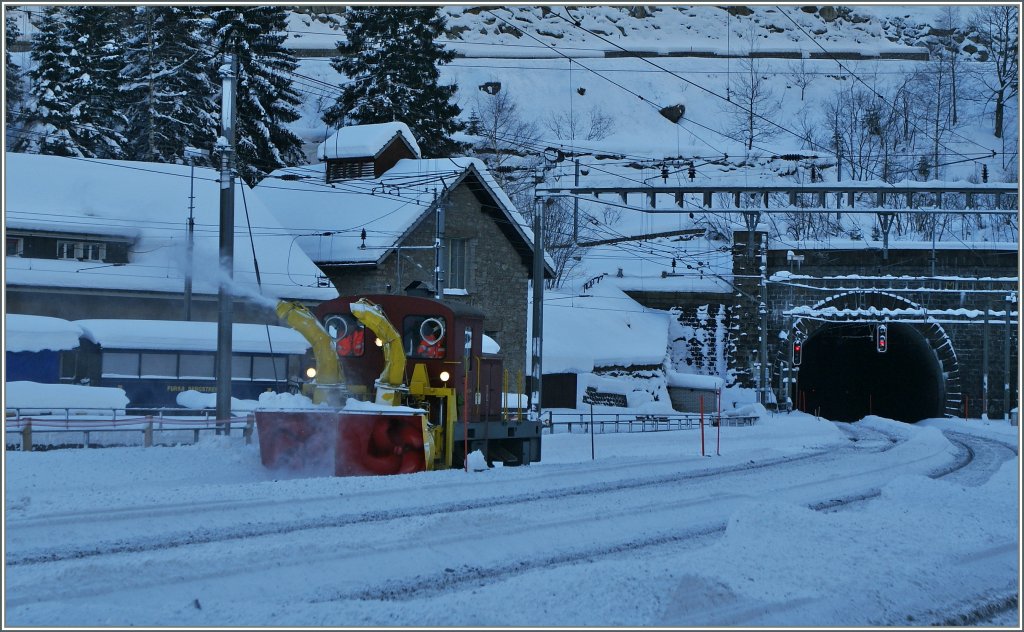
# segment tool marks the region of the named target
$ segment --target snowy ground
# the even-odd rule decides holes
[[[714,427],[705,436],[708,457],[700,457],[700,432],[694,431],[594,436],[596,459],[591,461],[591,436],[583,434],[544,435],[542,462],[523,468],[498,468],[481,472],[448,471],[389,477],[321,478],[265,470],[257,447],[234,437],[207,436],[195,446],[5,453],[5,626],[747,626],[986,625],[1019,627],[1020,547],[1018,429],[1001,422],[930,420],[912,426],[872,417],[855,424],[836,424],[796,413],[764,416],[755,426],[721,428],[720,456]]]

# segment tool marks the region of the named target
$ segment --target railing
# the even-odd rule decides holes
[[[644,415],[617,413],[555,413],[549,412],[543,426],[548,429],[548,434],[561,433],[590,433],[592,424],[595,434],[614,433],[655,432],[700,429],[701,415],[697,413],[679,413]],[[757,422],[758,416],[715,415],[704,415],[704,426],[713,427],[719,424],[726,426],[739,426],[752,425]]]
[[[100,447],[104,445],[141,445],[147,447],[154,445],[154,435],[175,433],[178,438],[174,443],[184,443],[191,432],[192,443],[199,442],[200,432],[240,430],[247,443],[251,442],[254,426],[253,415],[237,416],[225,420],[217,419],[213,410],[167,409],[122,409],[27,407],[5,409],[6,450],[19,449],[25,451],[55,447]],[[81,437],[81,442],[70,442],[76,435]],[[97,437],[103,437],[105,441],[99,442]]]

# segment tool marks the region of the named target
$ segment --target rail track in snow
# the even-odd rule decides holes
[[[413,534],[424,531],[442,534],[429,542],[437,562],[423,564],[419,571],[383,578],[376,574],[350,578],[340,589],[331,582],[301,591],[292,597],[317,604],[344,601],[405,602],[577,564],[662,551],[691,549],[712,544],[723,531],[732,507],[751,498],[730,492],[728,487],[743,488],[744,478],[783,471],[790,479],[803,468],[812,471],[821,461],[887,452],[902,442],[900,437],[874,428],[840,426],[850,435],[850,446],[694,472],[670,470],[679,463],[668,460],[607,466],[611,476],[650,466],[668,468],[667,473],[574,485],[572,471],[554,474],[563,485],[537,493],[524,493],[347,513],[324,517],[175,534],[152,536],[80,547],[59,544],[43,550],[8,551],[7,562],[17,595],[8,588],[8,607],[59,600],[93,598],[116,591],[151,591],[164,582],[197,581],[209,577],[209,564],[185,563],[181,571],[165,578],[133,580],[133,568],[175,558],[181,548],[215,563],[217,578],[272,571],[284,565],[305,564],[309,555],[327,567],[336,562],[347,567],[384,568],[405,550]],[[546,554],[529,545],[503,556],[471,560],[457,554],[466,539],[483,537],[496,550],[530,532],[530,542],[543,542],[546,534],[585,526],[584,544]],[[801,498],[800,503],[815,510],[832,510],[877,496],[877,489],[855,487],[840,495],[820,488],[829,481],[816,481],[817,494],[807,492],[805,483],[778,486],[777,493]],[[961,449],[953,462],[933,469],[932,477],[950,476],[978,462],[979,446],[988,452],[988,462],[1015,451],[994,441],[947,432]],[[199,522],[204,514],[266,509],[261,500],[227,503],[208,502],[199,507]],[[179,506],[114,510],[113,519],[130,522],[145,519],[148,511],[164,517]],[[367,506],[401,493],[401,489],[358,493]],[[514,516],[532,508],[532,518],[517,525],[515,521],[487,521],[487,514]],[[698,510],[707,513],[681,528],[673,524],[673,516]],[[103,521],[103,517],[87,511],[64,515],[59,521]],[[39,516],[13,524],[15,528],[33,528],[56,516]],[[663,490],[655,503],[636,493],[654,487]],[[299,506],[308,503],[338,503],[338,497],[293,500]],[[320,541],[344,540],[350,545],[341,551]],[[303,560],[294,560],[295,542],[305,543]],[[642,515],[652,523],[636,532],[636,517]],[[700,485],[709,491],[703,495],[684,492]],[[66,580],[54,593],[54,574]],[[36,579],[19,583],[22,570]],[[565,511],[564,503],[576,503],[577,509]],[[997,466],[986,466],[985,480]],[[452,491],[462,485],[442,485]],[[546,513],[562,518],[544,519]]]

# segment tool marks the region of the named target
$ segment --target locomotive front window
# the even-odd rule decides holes
[[[412,358],[443,358],[446,354],[446,319],[441,316],[407,316],[403,322],[403,346],[406,356]]]
[[[350,314],[335,314],[327,316],[324,320],[324,327],[333,340],[338,355],[342,357],[357,357],[363,355],[365,344],[365,329],[364,324]]]

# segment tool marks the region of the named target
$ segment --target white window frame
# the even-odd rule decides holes
[[[445,267],[445,283],[446,289],[458,289],[467,290],[469,279],[469,264],[470,238],[450,238],[446,240]]]
[[[102,242],[61,240],[57,243],[57,258],[61,260],[105,261],[107,253],[107,244]]]
[[[24,250],[24,240],[22,237],[12,236],[6,236],[6,256],[12,256],[21,257]]]

